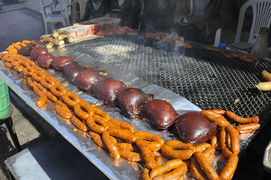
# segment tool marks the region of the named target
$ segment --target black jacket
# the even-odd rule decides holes
[[[83,16],[82,21],[87,21],[87,20],[95,18],[104,16],[105,15],[111,11],[111,6],[112,8],[111,1],[109,0],[102,0],[101,4],[98,10],[95,10],[94,6],[93,8],[92,0],[89,0],[86,5],[84,17]]]

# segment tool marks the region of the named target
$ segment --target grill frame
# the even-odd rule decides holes
[[[229,110],[246,117],[251,116],[258,115],[265,111],[269,104],[271,97],[271,92],[262,92],[257,89],[255,85],[259,82],[264,80],[260,76],[261,71],[270,69],[271,65],[265,62],[249,63],[240,61],[236,59],[227,58],[221,54],[207,50],[199,46],[195,46],[191,49],[187,49],[175,46],[175,44],[167,42],[146,38],[141,34],[137,36],[121,35],[104,37],[81,42],[67,46],[67,50],[64,54],[70,56],[75,57],[76,52],[84,53],[89,55],[94,59],[101,62],[113,65],[115,67],[129,71],[145,81],[168,89],[184,97],[202,109],[210,109],[219,108]],[[234,102],[239,99],[241,103]]]
[[[251,63],[246,62],[233,58],[229,58],[217,52],[205,49],[202,45],[193,43],[193,48],[178,47],[173,43],[147,38],[142,32],[139,36],[123,35],[116,35],[98,38],[81,42],[74,44],[68,45],[63,51],[57,50],[55,55],[66,55],[76,59],[86,53],[90,58],[89,63],[85,61],[82,63],[91,65],[91,62],[96,61],[110,65],[115,68],[125,70],[135,75],[148,83],[156,85],[170,90],[184,97],[197,106],[202,109],[215,109],[219,108],[232,111],[241,116],[247,117],[260,115],[261,125],[260,129],[252,134],[248,139],[240,141],[241,147],[240,160],[246,158],[246,150],[249,146],[252,140],[256,140],[257,136],[268,123],[271,118],[271,92],[262,92],[255,87],[261,81],[265,81],[261,77],[261,71],[271,69],[271,64],[262,61]],[[203,75],[198,81],[191,83],[191,76],[184,77],[184,80],[188,81],[180,93],[179,84],[176,79],[169,82],[166,80],[169,77],[161,75],[161,69],[172,77],[177,78],[180,76],[174,74],[174,67],[176,70],[176,64],[185,62],[195,67],[190,75],[197,77]],[[221,91],[224,89],[217,89],[216,93],[212,92],[206,93],[208,89],[204,89],[195,94],[189,94],[195,92],[195,85],[200,80],[205,80],[196,86],[208,87],[204,81],[210,81],[212,85],[222,86],[227,91]],[[219,75],[212,75],[207,76],[206,73],[196,74],[199,70],[205,72],[202,66],[211,67],[214,72],[219,72]],[[223,81],[230,81],[229,87],[234,86],[235,94],[231,94],[231,89],[227,89]],[[234,104],[234,101],[239,97],[240,103]],[[223,79],[223,73],[227,73],[228,77]],[[156,61],[162,58],[167,59],[167,61]],[[219,78],[214,83],[213,79],[218,76]],[[183,68],[184,73],[189,68]],[[155,67],[149,67],[151,63]],[[230,123],[237,125],[234,121]],[[219,96],[219,98],[213,97],[211,96]],[[173,132],[171,128],[170,132]]]

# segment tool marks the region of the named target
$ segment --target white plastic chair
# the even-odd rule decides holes
[[[219,47],[217,46],[219,45],[221,40],[221,36],[222,28],[220,28],[216,30],[214,44],[215,47]]]
[[[248,43],[252,44],[255,43],[257,36],[260,30],[260,27],[269,27],[271,22],[271,0],[250,0],[245,3],[242,6],[240,10],[236,37],[235,38],[234,43],[238,43],[240,42],[243,25],[245,13],[248,7],[252,7],[253,15],[252,25],[250,31],[249,37],[248,39]]]
[[[70,18],[71,12],[72,0],[57,0],[58,2],[58,4],[56,5],[59,9],[59,13],[60,11],[64,16],[65,14],[66,20],[66,21],[68,24],[69,26],[70,24]]]
[[[67,16],[67,8],[60,7],[56,7],[57,4],[56,1],[52,0],[40,0],[41,6],[41,12],[43,19],[45,29],[45,33],[48,34],[48,23],[61,23],[64,25],[62,26],[67,26],[69,23]]]

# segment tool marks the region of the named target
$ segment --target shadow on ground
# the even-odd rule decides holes
[[[10,89],[10,98],[13,105],[12,108],[13,109],[12,118],[15,126],[13,128],[17,135],[20,143],[23,149],[40,142],[44,141],[57,134],[55,130],[39,115],[32,109],[20,98],[12,91]],[[9,175],[3,162],[9,157],[17,153],[17,151],[14,146],[10,139],[9,134],[4,123],[0,127],[0,179],[5,180]]]
[[[0,128],[0,179],[3,180],[10,177],[9,173],[4,163],[5,160],[18,152],[11,141],[10,142],[10,138],[8,138],[8,132],[5,126],[6,125],[1,125]],[[44,137],[42,136],[39,137],[22,145],[22,147],[23,149],[43,140],[44,140]],[[1,172],[2,170],[2,174]]]
[[[7,177],[9,177],[9,175],[4,164],[5,159],[14,154],[17,152],[13,145],[10,141],[8,137],[7,136],[7,130],[4,125],[1,125],[0,128],[0,169],[1,167],[0,172],[2,169],[3,174]],[[5,178],[0,176],[0,179]]]

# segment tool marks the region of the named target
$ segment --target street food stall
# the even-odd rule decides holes
[[[26,40],[12,44],[8,47],[6,52],[0,53],[0,78],[4,80],[8,86],[53,127],[73,146],[78,150],[110,179],[193,179],[232,179],[238,165],[254,137],[267,124],[270,117],[270,92],[266,91],[270,83],[262,85],[261,81],[270,81],[270,75],[266,70],[270,69],[270,64],[248,55],[237,53],[222,49],[186,41],[181,37],[164,33],[148,33],[136,31],[126,27],[118,26],[118,21],[99,19],[96,21],[78,24],[55,31],[50,35],[42,36],[40,41]]]

